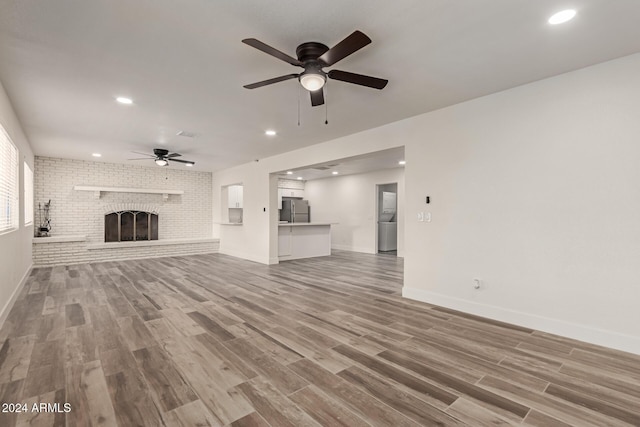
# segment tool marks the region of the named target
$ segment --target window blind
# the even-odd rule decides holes
[[[34,175],[32,170],[28,164],[24,161],[24,209],[25,225],[29,225],[33,223],[34,217]]]
[[[0,233],[13,229],[18,228],[19,205],[18,192],[18,176],[19,172],[18,151],[6,132],[4,128],[0,124]]]

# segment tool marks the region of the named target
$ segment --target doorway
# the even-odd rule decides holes
[[[397,237],[398,233],[397,229],[398,195],[398,183],[389,183],[387,184],[380,184],[376,185],[376,216],[377,220],[376,227],[376,245],[377,253],[386,255],[397,256]]]

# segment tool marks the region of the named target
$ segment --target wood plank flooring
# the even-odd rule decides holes
[[[552,426],[640,426],[640,357],[401,298],[403,260],[389,255],[369,255],[336,251],[333,256],[286,262],[276,266],[266,266],[218,254],[34,269],[0,332],[0,403],[27,403],[28,412],[0,412],[0,426],[297,426],[486,426],[509,425]],[[71,412],[33,412],[31,405],[41,403],[71,404]]]

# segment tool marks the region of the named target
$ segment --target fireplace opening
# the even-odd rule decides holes
[[[158,215],[154,213],[142,211],[122,211],[118,212],[113,212],[105,215],[105,242],[118,242],[133,241],[158,240]]]

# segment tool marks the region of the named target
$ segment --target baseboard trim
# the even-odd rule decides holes
[[[267,258],[255,256],[238,251],[234,251],[218,249],[218,253],[222,254],[255,262],[269,265],[271,260],[268,256]]]
[[[534,315],[529,313],[521,312],[452,297],[420,289],[403,287],[402,296],[406,298],[452,309],[512,324],[562,336],[586,342],[640,355],[640,337],[629,335],[568,322],[557,319]]]
[[[3,326],[20,292],[24,286],[33,268],[33,263],[31,263],[23,276],[14,290],[12,294],[0,312],[0,329]]]
[[[332,244],[331,249],[348,251],[353,252],[372,254],[373,254],[377,253],[368,248],[360,247],[354,247],[347,245],[340,245]]]
[[[272,265],[279,264],[279,257],[270,257],[269,260],[269,265]]]

